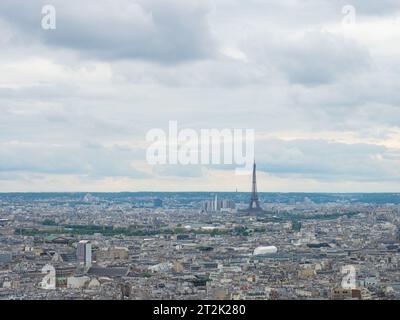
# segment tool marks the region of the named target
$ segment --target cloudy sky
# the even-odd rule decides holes
[[[376,192],[400,191],[400,2],[396,0],[151,0],[45,0],[0,0],[0,191],[170,191],[175,190],[246,191],[250,190],[250,176],[236,176],[232,166],[163,165],[151,166],[146,161],[146,133],[153,128],[167,129],[169,120],[177,120],[180,128],[206,129],[211,128],[250,128],[256,131],[256,156],[259,172],[259,191]],[[43,30],[41,7],[51,3],[56,9],[56,30]],[[350,16],[342,12],[344,5],[353,5],[356,10],[355,24],[343,24],[343,19]]]

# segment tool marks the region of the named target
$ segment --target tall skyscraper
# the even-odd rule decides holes
[[[92,262],[92,246],[89,240],[83,240],[78,242],[77,247],[77,260],[79,264],[83,265],[88,268],[91,266]]]
[[[214,210],[217,211],[220,209],[219,203],[218,201],[218,197],[219,196],[215,195],[214,204]]]
[[[236,208],[236,205],[234,201],[229,199],[219,199],[217,195],[216,194],[214,200],[209,200],[204,202],[202,207],[203,211],[208,212],[218,212],[222,211],[229,212],[235,212]]]

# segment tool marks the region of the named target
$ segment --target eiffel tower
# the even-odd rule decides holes
[[[252,191],[249,208],[248,211],[263,211],[260,206],[260,205],[257,192],[256,175],[256,165],[255,160],[253,166],[252,185]]]

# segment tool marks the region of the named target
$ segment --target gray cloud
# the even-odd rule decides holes
[[[140,178],[149,177],[146,173],[140,171],[134,168],[130,163],[132,159],[143,153],[136,150],[124,150],[114,147],[104,147],[98,144],[96,148],[87,144],[81,146],[77,145],[63,146],[28,143],[11,142],[2,144],[0,150],[0,172],[7,172],[19,173],[27,172],[45,174],[59,174],[63,175],[72,174],[87,176],[92,178],[111,177],[123,177]]]
[[[282,51],[277,53],[281,58],[278,62],[287,75],[290,82],[305,84],[311,84],[329,83],[341,76],[351,73],[367,71],[369,66],[369,56],[368,51],[355,43],[328,33],[307,33],[304,38],[294,43],[290,43],[287,47],[282,49]]]
[[[214,43],[208,26],[207,17],[209,9],[205,1],[187,1],[169,0],[165,1],[143,0],[132,1],[126,0],[108,1],[89,0],[84,2],[62,1],[56,0],[51,3],[56,8],[57,16],[57,29],[51,31],[41,30],[41,10],[43,5],[49,4],[48,1],[34,0],[28,2],[21,0],[5,0],[0,3],[0,16],[15,26],[19,31],[20,38],[14,39],[15,42],[32,37],[51,46],[75,50],[84,56],[103,59],[140,59],[166,63],[173,63],[209,57],[214,53]]]
[[[365,181],[396,181],[400,179],[400,171],[397,166],[400,160],[400,150],[391,150],[382,146],[367,144],[350,144],[338,143],[322,140],[296,140],[292,141],[274,140],[268,140],[257,144],[258,151],[256,158],[260,163],[259,170],[278,175],[286,176],[299,175],[320,180],[342,180]]]
[[[40,9],[47,1],[2,0],[0,4],[0,177],[4,191],[10,186],[21,191],[34,180],[43,181],[34,186],[39,190],[48,177],[58,175],[84,177],[84,186],[100,188],[96,183],[101,178],[147,180],[150,186],[169,179],[190,185],[190,179],[209,179],[210,190],[217,185],[201,166],[158,166],[143,172],[133,164],[144,160],[146,131],[153,128],[167,129],[169,120],[177,120],[181,128],[252,128],[262,138],[257,143],[257,160],[259,168],[276,179],[287,179],[307,190],[306,180],[311,179],[317,183],[336,184],[337,188],[355,181],[362,185],[372,183],[381,190],[388,185],[399,187],[399,146],[395,139],[400,135],[399,64],[400,42],[392,27],[387,34],[369,34],[373,24],[352,34],[340,31],[342,1],[317,0],[313,1],[293,0],[282,1],[242,0],[201,1],[144,1],[53,1],[58,13],[57,31],[45,32],[40,27]],[[399,10],[399,3],[392,1],[352,1],[361,18],[379,17],[383,19]],[[64,184],[55,178],[50,187],[61,191]],[[208,169],[234,170],[234,167],[221,166]]]
[[[256,141],[256,152],[255,157],[257,164],[257,170],[271,175],[276,177],[287,178],[295,180],[307,178],[316,180],[322,182],[345,181],[372,182],[397,182],[400,178],[400,168],[397,166],[400,160],[400,150],[388,148],[380,145],[361,143],[341,143],[320,139],[297,139],[293,140],[271,139],[262,139]],[[214,165],[213,168],[230,171],[238,167],[233,163],[232,165]]]
[[[332,1],[330,0],[326,0],[326,1],[338,6],[342,7],[346,5],[351,5],[355,7],[357,12],[361,14],[370,15],[380,15],[393,14],[399,11],[399,4],[397,0],[382,0],[378,1],[372,0],[336,0]]]

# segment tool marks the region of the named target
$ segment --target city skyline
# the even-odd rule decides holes
[[[180,300],[183,304],[190,300],[230,300],[234,303],[254,300],[400,300],[399,269],[400,262],[400,194],[351,194],[347,195],[307,194],[269,194],[260,198],[261,211],[249,211],[249,193],[236,193],[217,195],[193,193],[159,194],[63,194],[0,194],[0,300],[131,300]]]

